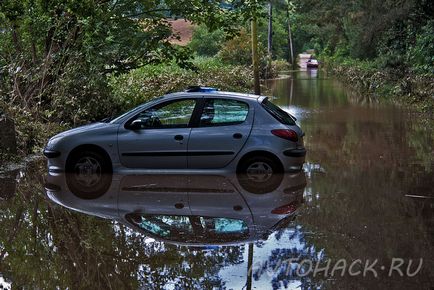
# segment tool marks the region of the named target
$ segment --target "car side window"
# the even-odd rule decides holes
[[[158,215],[143,214],[137,213],[133,213],[126,216],[127,220],[137,227],[158,237],[170,240],[186,242],[209,242],[216,241],[223,242],[245,237],[249,234],[249,230],[246,222],[242,220],[222,217],[190,216]]]
[[[245,121],[248,115],[249,107],[247,103],[241,101],[228,99],[205,99],[205,102],[202,114],[200,120],[200,127],[213,126],[232,125],[241,123]]]
[[[128,125],[136,129],[146,129],[169,128],[183,128],[188,127],[191,118],[196,104],[196,99],[184,99],[182,100],[172,101],[157,105],[143,111],[128,122]]]

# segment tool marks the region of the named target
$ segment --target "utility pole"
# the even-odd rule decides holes
[[[287,17],[288,35],[288,39],[289,53],[289,57],[290,55],[289,61],[292,67],[294,66],[294,58],[293,47],[291,30],[290,19],[290,2],[291,1],[287,0]]]
[[[272,4],[271,0],[270,0],[268,4],[268,32],[267,59],[267,78],[269,78],[271,74],[272,62],[272,40],[273,36],[272,17]]]
[[[258,45],[258,39],[257,26],[257,22],[256,13],[255,13],[252,18],[251,22],[252,50],[252,62],[253,66],[254,82],[254,92],[256,95],[260,95],[260,87],[259,70],[259,66]]]

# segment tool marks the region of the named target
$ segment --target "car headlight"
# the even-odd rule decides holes
[[[61,140],[62,136],[56,136],[52,138],[48,141],[46,148],[51,149],[55,147],[57,143]]]

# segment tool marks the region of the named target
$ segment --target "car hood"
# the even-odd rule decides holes
[[[98,123],[94,123],[82,126],[65,131],[58,134],[52,137],[51,139],[53,139],[70,135],[77,134],[84,132],[88,132],[88,131],[97,129],[102,128],[112,127],[115,125],[108,123],[96,122]]]

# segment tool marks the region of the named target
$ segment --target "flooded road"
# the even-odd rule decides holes
[[[264,194],[259,194],[238,176],[201,176],[111,175],[106,188],[90,199],[79,192],[70,192],[70,180],[65,175],[47,176],[45,161],[31,163],[26,169],[0,175],[0,283],[4,288],[77,289],[433,289],[434,281],[434,160],[432,127],[409,110],[389,105],[379,104],[317,71],[294,72],[289,79],[272,80],[268,84],[275,97],[273,101],[296,116],[306,135],[304,141],[308,152],[304,172],[286,174]]]

